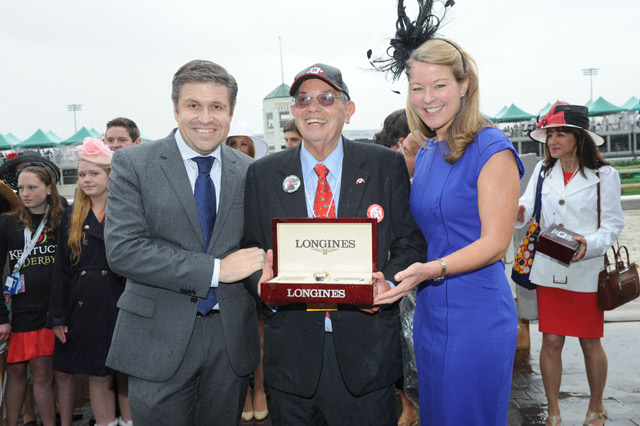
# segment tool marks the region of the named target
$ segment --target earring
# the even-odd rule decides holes
[[[461,97],[462,98],[464,98],[466,94],[467,93],[463,93]]]

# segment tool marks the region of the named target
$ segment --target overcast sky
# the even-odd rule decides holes
[[[165,137],[175,125],[170,97],[171,77],[180,66],[192,59],[209,59],[223,66],[238,79],[239,93],[234,119],[250,122],[255,133],[262,133],[262,98],[281,83],[278,37],[282,39],[284,82],[290,85],[297,71],[318,61],[340,67],[357,108],[348,130],[379,128],[387,114],[406,105],[406,79],[393,83],[382,74],[372,71],[365,54],[369,48],[382,55],[395,31],[396,2],[392,0],[277,0],[267,1],[211,0],[172,1],[164,0],[109,0],[15,1],[3,0],[0,6],[0,133],[11,133],[24,140],[38,128],[53,131],[65,139],[74,133],[73,113],[67,111],[66,104],[83,104],[82,112],[77,113],[78,129],[83,125],[103,132],[106,121],[122,115],[135,120],[144,135],[151,138]],[[477,60],[480,72],[481,110],[492,116],[504,106],[513,103],[534,115],[544,105],[557,99],[583,104],[589,100],[589,78],[582,75],[582,68],[600,68],[593,82],[594,99],[601,95],[618,106],[634,95],[640,96],[639,70],[640,2],[635,0],[484,0],[457,0],[439,34],[455,40]],[[410,16],[415,16],[415,1],[407,0]],[[394,94],[390,89],[401,90],[401,95]]]

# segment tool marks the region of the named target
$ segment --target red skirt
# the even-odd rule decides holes
[[[599,310],[597,306],[597,292],[589,293],[576,292],[552,287],[537,286],[537,293],[539,324],[539,330],[544,333],[583,338],[602,338],[604,329],[604,311]]]
[[[52,356],[54,352],[55,340],[55,334],[51,329],[43,328],[39,330],[27,332],[12,332],[10,336],[7,360],[7,363],[16,363],[31,360],[43,356]]]

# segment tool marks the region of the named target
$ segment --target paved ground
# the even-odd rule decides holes
[[[640,425],[640,322],[605,323],[603,344],[609,360],[609,370],[604,403],[610,415],[607,425]],[[509,425],[544,425],[546,414],[546,402],[539,365],[539,352],[542,334],[537,331],[537,324],[531,324],[531,352],[516,352],[514,374],[509,413]],[[578,339],[574,338],[567,338],[563,354],[563,375],[560,398],[560,405],[565,426],[582,425],[587,411],[589,395],[584,363]]]
[[[609,371],[604,403],[610,415],[607,425],[640,426],[640,322],[629,321],[625,322],[606,323],[603,343],[609,359]],[[509,426],[525,426],[543,425],[546,414],[546,402],[539,365],[539,349],[541,345],[541,333],[538,332],[536,323],[531,323],[531,352],[517,352],[514,365],[514,373],[509,413]],[[563,380],[561,388],[560,403],[565,426],[581,426],[587,410],[589,394],[583,359],[578,339],[567,338],[563,354]],[[74,426],[88,425],[90,410],[87,403],[82,410],[84,417],[82,421],[76,422]],[[270,418],[263,421],[241,422],[241,426],[271,426]],[[636,301],[636,314],[640,315],[640,302]]]

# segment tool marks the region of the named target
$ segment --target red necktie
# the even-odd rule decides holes
[[[314,170],[318,176],[318,183],[314,203],[314,217],[322,217],[335,218],[335,205],[333,202],[333,195],[327,180],[327,176],[329,172],[328,168],[324,165],[319,163],[315,166]],[[331,303],[319,303],[317,304],[312,304],[317,308],[327,307],[335,309],[336,305]],[[330,318],[329,312],[326,312],[326,317]]]
[[[334,218],[336,217],[335,210],[335,205],[333,202],[333,195],[327,180],[327,176],[329,172],[328,168],[324,165],[319,163],[315,166],[314,170],[318,176],[318,182],[317,189],[314,201],[314,217],[323,217]]]

